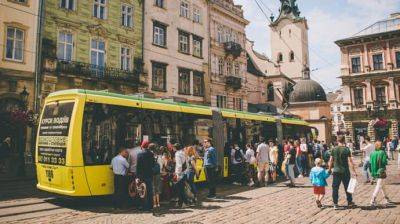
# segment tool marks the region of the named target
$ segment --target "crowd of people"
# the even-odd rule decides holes
[[[219,174],[220,165],[217,159],[217,151],[212,145],[211,140],[207,139],[201,144],[197,141],[191,145],[182,147],[179,143],[172,143],[162,146],[146,141],[120,148],[119,153],[112,161],[112,168],[115,175],[114,183],[115,187],[114,204],[115,208],[125,208],[128,204],[127,197],[129,193],[132,203],[147,211],[160,207],[160,199],[175,202],[177,207],[184,207],[194,205],[198,201],[196,185],[194,183],[195,177],[199,177],[204,170],[209,191],[207,198],[216,198],[216,185]],[[245,145],[244,150],[239,144],[235,143],[225,149],[225,156],[229,158],[229,178],[233,184],[258,187],[276,183],[277,179],[288,180],[287,187],[296,187],[296,178],[309,177],[313,186],[317,206],[321,208],[327,184],[326,179],[332,176],[332,196],[335,209],[338,208],[339,194],[339,188],[342,183],[347,190],[351,178],[355,178],[357,174],[352,157],[354,146],[351,142],[346,142],[344,136],[338,136],[337,140],[328,146],[325,142],[316,140],[308,142],[305,138],[295,139],[284,139],[282,143],[272,140],[260,139],[259,143]],[[371,206],[376,206],[376,198],[379,191],[384,194],[386,203],[391,203],[385,191],[385,172],[388,159],[394,159],[393,153],[400,147],[397,139],[373,142],[366,136],[359,146],[363,154],[362,167],[366,183],[377,183],[371,202]],[[354,206],[352,194],[345,190],[349,208]],[[198,160],[203,160],[203,166],[199,168]]]
[[[217,175],[217,151],[211,146],[211,141],[206,139],[201,147],[197,141],[192,145],[183,147],[178,143],[171,143],[166,146],[159,146],[146,140],[141,143],[137,142],[133,145],[128,143],[128,147],[120,147],[119,154],[112,159],[111,165],[114,175],[114,208],[119,209],[123,209],[132,205],[136,205],[144,211],[149,211],[160,207],[160,199],[175,201],[178,207],[183,207],[192,205],[197,202],[197,190],[193,180],[200,175],[200,171],[204,169],[209,189],[208,199],[216,197],[216,191],[215,186]],[[196,161],[200,159],[203,159],[203,167],[198,167]]]

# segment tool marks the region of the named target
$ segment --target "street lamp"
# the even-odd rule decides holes
[[[29,93],[27,91],[25,85],[22,92],[20,92],[20,96],[23,104],[24,110],[26,110],[28,105],[28,101]]]

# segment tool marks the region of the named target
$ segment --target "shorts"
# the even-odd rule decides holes
[[[313,186],[313,188],[314,194],[323,195],[325,195],[325,187],[323,186]]]
[[[257,164],[257,171],[260,172],[265,172],[269,170],[269,163],[267,162],[261,162]]]
[[[161,194],[162,192],[161,176],[159,175],[154,175],[153,178],[153,194]]]

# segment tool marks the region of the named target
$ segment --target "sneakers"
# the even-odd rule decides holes
[[[370,204],[370,206],[373,210],[374,209],[378,206],[377,205],[376,201],[372,201]]]
[[[356,206],[354,202],[349,202],[348,204],[348,208],[355,208]]]
[[[254,182],[252,180],[248,185],[249,187],[253,187],[254,186]]]
[[[335,210],[339,210],[339,206],[336,204],[334,204],[333,209]]]
[[[385,197],[385,204],[388,205],[394,205],[394,202],[389,199],[388,197]]]
[[[241,184],[237,182],[233,182],[233,185],[241,185]]]
[[[207,198],[210,199],[215,199],[216,197],[216,195],[207,195]]]
[[[317,200],[316,199],[316,203],[318,208],[322,208],[322,204],[321,201]]]
[[[301,173],[298,177],[299,178],[303,178],[304,177]]]

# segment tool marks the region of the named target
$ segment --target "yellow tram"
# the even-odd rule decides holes
[[[196,140],[200,141],[206,138],[211,138],[218,151],[219,164],[223,164],[221,176],[228,177],[228,160],[224,152],[228,142],[237,142],[243,145],[249,142],[256,142],[260,136],[281,139],[285,137],[303,137],[312,138],[311,128],[307,122],[297,119],[279,118],[263,114],[257,114],[233,110],[219,109],[169,100],[153,99],[98,91],[74,89],[52,93],[46,99],[40,119],[37,137],[36,154],[36,163],[38,183],[37,187],[42,190],[62,195],[75,196],[95,196],[113,194],[113,175],[109,165],[117,147],[132,139],[146,139],[163,145],[175,139],[185,145],[190,145]],[[202,171],[200,177],[194,181],[199,182],[206,180]],[[202,167],[202,161],[198,161],[197,167]]]

